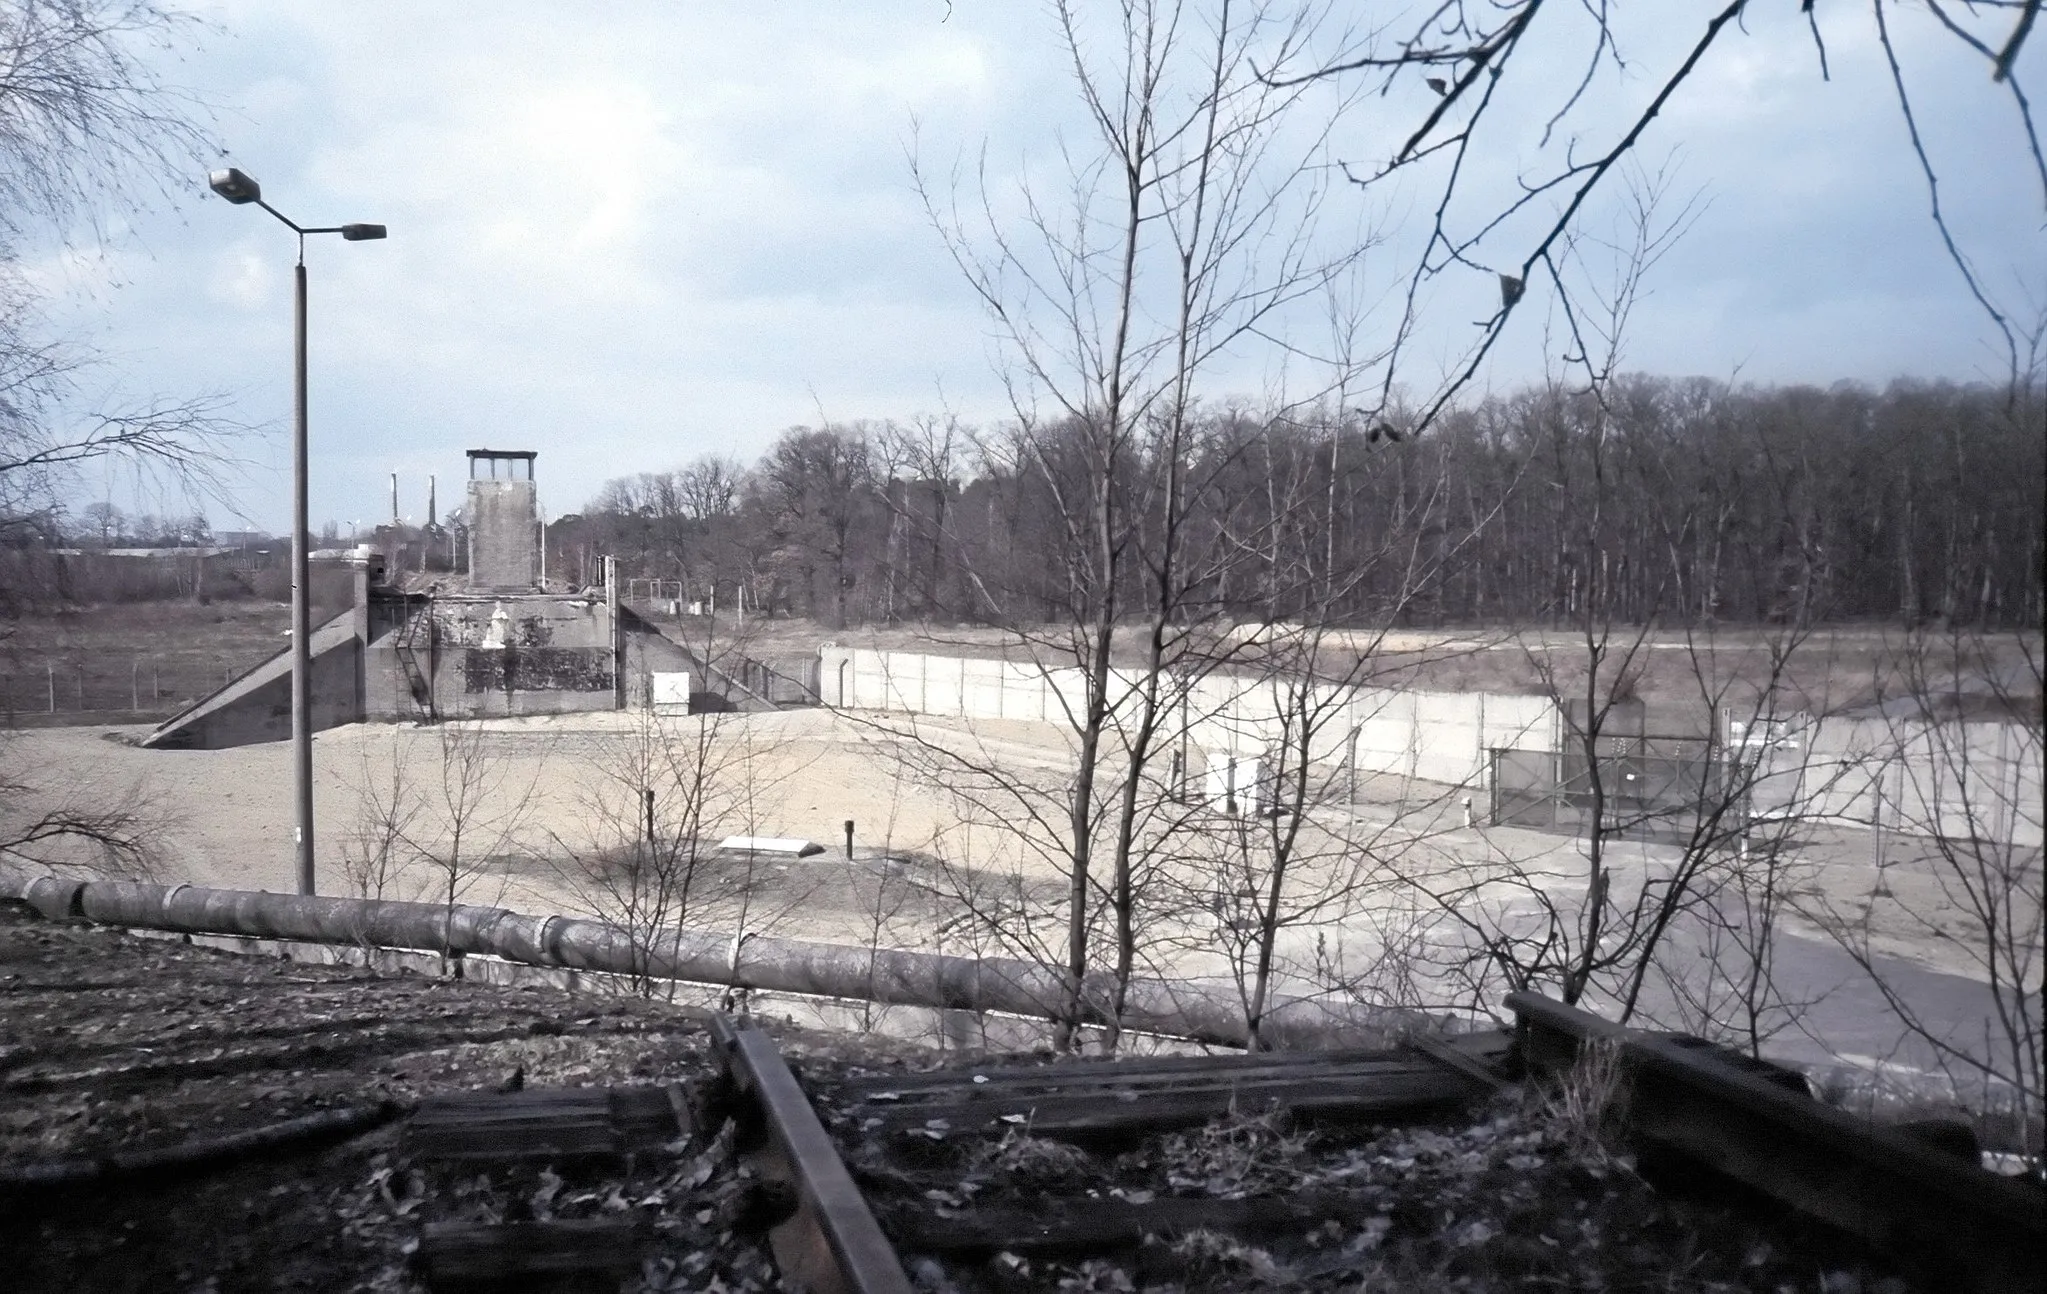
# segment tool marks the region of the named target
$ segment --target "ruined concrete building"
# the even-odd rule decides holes
[[[615,562],[606,557],[598,585],[574,590],[543,579],[533,451],[469,450],[467,575],[395,572],[371,545],[358,551],[352,606],[313,630],[313,722],[316,730],[364,720],[417,721],[619,709],[649,703],[655,688],[686,691],[692,706],[750,709],[773,707],[621,604]],[[289,738],[292,659],[288,648],[159,726],[142,744],[165,749],[219,748]]]

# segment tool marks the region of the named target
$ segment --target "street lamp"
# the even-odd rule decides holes
[[[298,235],[299,253],[295,271],[295,328],[292,569],[292,722],[296,816],[296,862],[299,893],[315,894],[311,735],[311,636],[309,595],[309,565],[307,391],[307,283],[303,243],[308,234],[337,233],[347,242],[385,239],[384,225],[355,223],[332,227],[302,227],[262,200],[260,184],[237,168],[227,168],[209,173],[209,187],[232,204],[256,203]]]

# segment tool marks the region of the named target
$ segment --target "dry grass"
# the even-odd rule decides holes
[[[1039,1138],[1020,1128],[1007,1133],[995,1143],[981,1143],[972,1155],[972,1171],[1004,1175],[1016,1183],[1034,1186],[1051,1186],[1084,1183],[1101,1171],[1093,1156],[1071,1144]]]
[[[1612,1159],[1618,1132],[1625,1125],[1630,1085],[1619,1044],[1611,1040],[1594,1038],[1586,1043],[1573,1064],[1560,1078],[1553,1090],[1535,1096],[1537,1121],[1546,1127],[1552,1137],[1573,1156],[1590,1163],[1605,1163]]]
[[[14,622],[0,639],[0,721],[16,726],[106,722],[110,715],[161,718],[175,712],[287,646],[288,606],[254,601],[203,604],[183,601],[94,607]]]

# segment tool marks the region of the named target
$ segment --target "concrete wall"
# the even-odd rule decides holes
[[[1545,697],[1335,687],[1218,674],[1196,681],[1175,703],[1167,727],[1174,742],[1183,734],[1201,756],[1253,758],[1276,742],[1293,742],[1304,727],[1310,731],[1310,756],[1321,764],[1347,764],[1354,746],[1359,773],[1390,774],[1457,785],[1482,785],[1491,747],[1553,750],[1559,735],[1555,709]],[[973,718],[1061,722],[1085,706],[1085,679],[1077,668],[1042,669],[1027,662],[829,647],[822,653],[821,692],[825,704],[852,708]],[[1113,716],[1130,722],[1141,710],[1142,674],[1133,670],[1114,670],[1108,693]]]
[[[1953,840],[1979,839],[2038,849],[2043,846],[2043,762],[2040,730],[2013,723],[1983,722],[1928,724],[1914,720],[1834,719],[1807,726],[1764,755],[1756,799],[1763,812],[1828,819],[1840,824]]]
[[[660,633],[658,629],[628,609],[620,611],[625,635],[626,676],[625,681],[625,704],[631,709],[649,705],[650,676],[656,673],[687,673],[692,680],[688,708],[691,713],[738,711],[759,712],[778,708],[769,700],[753,692],[726,670],[711,667],[698,653]]]
[[[538,583],[537,487],[532,480],[472,479],[468,483],[469,582],[472,589],[516,591],[532,590]]]
[[[1794,727],[1795,737],[1763,754],[1752,799],[1757,813],[1875,826],[1910,835],[1989,840],[2033,848],[2042,847],[2043,758],[2040,732],[2020,725],[1986,722],[1940,724],[1838,719]],[[1360,774],[1391,775],[1453,786],[1484,787],[1490,749],[1559,751],[1566,730],[1556,706],[1543,696],[1330,687],[1294,681],[1213,674],[1188,688],[1166,723],[1168,742],[1186,737],[1196,758],[1190,772],[1231,760],[1255,758],[1309,726],[1311,760],[1341,768],[1353,755]],[[1084,681],[1077,669],[1042,669],[1025,662],[827,647],[821,654],[821,694],[826,705],[937,716],[1061,722],[1084,702]],[[1114,717],[1134,719],[1139,674],[1117,670],[1109,687]]]
[[[156,749],[220,749],[263,742],[288,740],[291,735],[291,654],[288,648],[160,726],[143,744]],[[312,727],[316,731],[358,721],[364,717],[363,674],[364,657],[348,614],[330,621],[314,635]]]
[[[529,593],[523,596],[464,593],[407,600],[390,594],[371,602],[365,684],[367,716],[386,720],[425,717],[413,696],[398,644],[405,638],[408,618],[416,621],[408,635],[413,658],[430,685],[435,715],[443,718],[579,712],[641,706],[647,702],[647,680],[652,673],[688,672],[696,682],[692,710],[763,710],[775,708],[625,607],[614,611],[605,598]]]
[[[372,640],[365,659],[365,704],[368,717],[384,719],[422,718],[399,648],[409,618],[415,621],[408,636],[412,657],[430,689],[434,714],[445,718],[557,713],[616,709],[620,699],[613,614],[603,599],[529,594],[525,596],[440,595],[427,600],[375,599],[368,620]]]

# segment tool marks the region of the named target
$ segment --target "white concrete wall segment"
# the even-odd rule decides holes
[[[1166,711],[1161,742],[1189,746],[1190,773],[1238,759],[1265,758],[1280,741],[1297,742],[1303,722],[1311,726],[1310,760],[1327,768],[1355,763],[1361,775],[1388,775],[1453,786],[1484,786],[1490,749],[1558,751],[1565,727],[1555,704],[1542,696],[1339,687],[1217,673],[1186,684],[1162,683],[1159,701]],[[1917,834],[1973,836],[2037,848],[2042,844],[2042,750],[2038,729],[1999,723],[1927,725],[1881,719],[1835,719],[1800,728],[1795,741],[1764,752],[1753,799],[1760,814],[1815,816]],[[1065,723],[1085,710],[1087,682],[1081,671],[1029,662],[831,647],[823,651],[822,692],[827,705],[939,716]],[[1142,714],[1142,672],[1118,668],[1109,688],[1113,725],[1129,731]]]
[[[1415,693],[1415,742],[1410,764],[1412,777],[1449,784],[1475,783],[1484,777],[1486,762],[1483,734],[1482,694]]]
[[[928,712],[927,680],[930,658],[928,654],[895,652],[888,656],[895,696],[899,698],[903,707],[914,712]]]
[[[1056,671],[1048,671],[1035,663],[1004,660],[1001,673],[1001,718],[1037,722],[1047,721],[1059,713],[1056,699],[1061,683]]]
[[[925,672],[924,701],[926,713],[954,716],[964,713],[964,694],[965,662],[958,658],[927,655],[923,657]]]
[[[2013,833],[2014,842],[2041,849],[2047,842],[2043,837],[2043,818],[2047,818],[2047,782],[2043,779],[2042,737],[2038,730],[2022,730],[2013,734],[2012,772],[2013,802],[2019,814]]]
[[[857,708],[885,711],[922,712],[921,697],[917,693],[922,673],[905,653],[878,651],[862,654],[873,658],[873,668],[865,670],[856,669],[855,697]]]
[[[1481,693],[1481,743],[1487,749],[1517,749],[1556,750],[1559,742],[1558,713],[1552,702],[1546,697],[1510,694]]]
[[[848,694],[842,702],[848,709],[885,709],[887,700],[885,672],[881,653],[862,649],[852,653]]]
[[[1796,741],[1764,752],[1753,797],[1758,813],[1777,816],[1800,815],[1922,836],[1993,841],[2028,848],[2043,847],[2042,748],[2040,731],[2023,725],[1983,722],[1930,725],[1909,720],[1835,718],[1802,730]]]
[[[1345,766],[1355,756],[1360,773],[1387,774],[1453,784],[1478,784],[1485,775],[1489,748],[1554,749],[1559,729],[1553,706],[1542,697],[1347,687],[1217,673],[1189,682],[1165,681],[1156,693],[1166,740],[1186,739],[1197,758],[1211,751],[1234,758],[1260,756],[1282,742],[1295,743],[1306,726],[1312,763]],[[822,650],[821,693],[826,704],[888,712],[1065,724],[1085,711],[1088,684],[1083,671],[1022,660],[960,657],[832,646]],[[1111,673],[1108,694],[1111,727],[1133,732],[1145,709],[1145,676],[1141,670],[1120,667]]]

